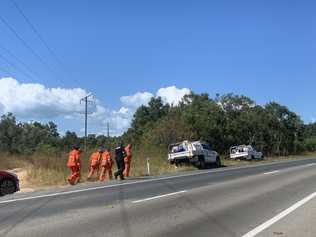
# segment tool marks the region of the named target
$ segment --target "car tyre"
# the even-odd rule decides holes
[[[217,156],[216,159],[216,166],[217,168],[221,167],[221,160],[219,156]]]
[[[3,196],[9,194],[13,194],[16,190],[16,186],[14,181],[9,179],[5,179],[1,181],[0,182],[0,196]]]
[[[199,166],[198,164],[199,169],[205,169],[206,167],[205,158],[204,157],[200,157],[199,160]]]

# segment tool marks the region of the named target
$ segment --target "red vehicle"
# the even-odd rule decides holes
[[[19,180],[17,175],[16,174],[5,171],[0,171],[0,196],[3,196],[8,194],[12,194],[20,190],[19,185]]]

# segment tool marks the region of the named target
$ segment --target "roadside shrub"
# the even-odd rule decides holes
[[[304,140],[304,145],[306,150],[313,152],[316,151],[316,137],[310,137],[312,138],[308,138]]]

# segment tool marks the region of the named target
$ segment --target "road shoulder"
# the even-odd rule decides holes
[[[316,227],[315,223],[316,217],[316,198],[314,198],[294,211],[259,234],[256,236],[261,237],[273,237],[277,236],[286,237],[316,237]]]

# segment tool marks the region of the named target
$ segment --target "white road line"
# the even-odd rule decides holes
[[[315,192],[311,194],[310,195],[299,201],[293,205],[276,216],[257,227],[246,234],[241,237],[253,237],[255,236],[269,227],[294,211],[309,201],[316,197],[316,192]]]
[[[303,166],[307,167],[314,166],[316,164],[314,163],[310,163]]]
[[[74,190],[55,193],[43,195],[27,197],[23,198],[9,199],[11,200],[0,201],[0,204],[4,204],[16,202],[43,198],[60,196],[72,194],[77,193],[87,192],[90,191],[99,190],[116,187],[126,186],[135,184],[139,184],[157,181],[186,177],[195,176],[211,173],[215,173],[227,171],[232,170],[244,169],[247,168],[246,166],[244,167],[239,167],[231,168],[223,170],[223,169],[218,170],[214,170],[202,172],[171,176],[167,177],[155,178],[146,180],[130,182],[118,184],[109,185],[94,187],[83,189]],[[252,167],[247,167],[250,168]]]
[[[274,170],[274,171],[263,173],[265,175],[273,174],[278,173],[281,171],[279,170]]]
[[[19,198],[2,201],[0,201],[0,204],[4,204],[22,201],[37,199],[43,198],[60,196],[72,194],[77,193],[87,192],[90,191],[99,190],[116,187],[126,186],[130,185],[146,183],[151,182],[165,180],[180,178],[185,177],[195,176],[212,173],[216,173],[235,170],[250,168],[256,168],[257,166],[252,166],[254,167],[249,166],[246,166],[242,167],[237,167],[224,169],[214,170],[207,171],[194,173],[179,175],[164,177],[138,181],[122,183],[120,184],[116,184],[101,186],[75,190],[55,193],[43,195],[27,197],[23,198]],[[263,166],[264,165],[260,165],[258,166]],[[267,164],[265,165],[269,165],[271,164]]]
[[[104,189],[116,187],[126,186],[131,185],[151,182],[164,180],[180,178],[185,177],[196,176],[205,174],[214,173],[224,172],[236,170],[254,168],[264,166],[268,166],[280,164],[284,163],[288,163],[297,162],[294,160],[292,161],[283,161],[271,163],[255,165],[250,165],[241,167],[237,167],[222,169],[206,171],[194,173],[164,177],[159,178],[155,178],[146,180],[130,182],[125,183],[108,185],[88,188],[61,192],[43,195],[27,197],[23,198],[19,198],[2,201],[0,201],[0,204],[4,204],[22,201],[37,199],[43,198],[60,196],[72,194]],[[307,160],[309,159],[304,159]],[[316,163],[311,163],[314,164]]]
[[[262,174],[267,175],[278,173],[282,171],[287,171],[292,169],[301,168],[314,166],[316,163],[308,163],[310,164],[306,164],[298,166],[291,167],[282,169],[283,170],[275,170],[270,172],[266,172]]]
[[[133,204],[135,204],[148,201],[157,199],[167,197],[176,195],[188,192],[186,190],[182,190],[184,191],[175,192],[162,195],[152,197],[148,198],[135,201],[132,201]]]

